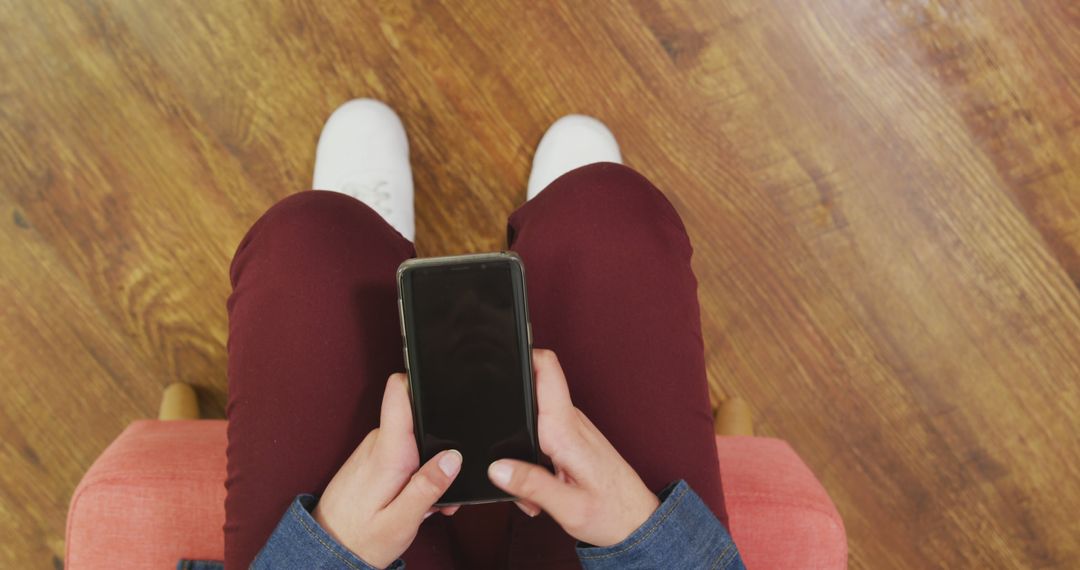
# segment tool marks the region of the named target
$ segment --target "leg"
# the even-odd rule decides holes
[[[719,435],[734,436],[754,436],[752,413],[747,403],[739,397],[733,397],[722,402],[717,410],[714,425],[715,432]]]
[[[678,214],[660,191],[633,170],[610,162],[575,169],[556,180],[512,215],[509,222],[509,242],[524,260],[528,276],[529,302],[536,346],[555,350],[564,368],[574,402],[591,419],[655,492],[674,480],[685,479],[723,521],[725,517],[706,379],[695,278],[691,268],[691,246]],[[512,567],[577,566],[572,541],[545,514],[533,519],[515,516],[511,548]]]
[[[399,263],[415,254],[413,245],[392,229],[374,210],[352,198],[335,192],[307,191],[291,196],[273,207],[255,224],[238,248],[231,269],[233,293],[229,300],[229,379],[226,522],[225,531],[227,567],[245,569],[257,553],[292,499],[299,493],[319,493],[362,438],[377,424],[383,388],[390,373],[403,370],[396,310],[394,275]],[[410,568],[442,567],[449,554],[443,517],[433,517],[425,522],[406,558]]]
[[[200,413],[196,393],[190,385],[179,382],[174,382],[165,387],[159,411],[158,420],[184,420],[199,419]]]

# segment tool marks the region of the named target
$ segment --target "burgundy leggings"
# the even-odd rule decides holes
[[[397,265],[416,254],[413,246],[371,209],[347,195],[308,190],[286,198],[263,214],[240,244],[230,269],[233,292],[229,302],[229,387],[225,555],[228,568],[247,568],[297,493],[318,493],[377,421],[386,377],[403,369],[394,281]],[[565,371],[573,401],[598,427],[654,491],[684,478],[722,520],[726,520],[712,429],[691,246],[679,216],[663,194],[642,176],[622,165],[600,163],[568,172],[509,217],[508,243],[525,261],[535,346],[554,349]],[[545,513],[531,520],[508,503],[464,507],[453,517],[434,516],[427,519],[404,557],[410,569],[469,567],[555,568],[578,567],[573,541]]]

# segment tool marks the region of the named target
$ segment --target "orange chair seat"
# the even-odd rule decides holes
[[[81,481],[73,495],[67,521],[66,567],[75,570],[101,568],[175,568],[179,558],[221,560],[224,549],[222,527],[224,522],[226,422],[222,420],[166,421],[144,420],[134,422],[101,454]],[[748,568],[777,569],[785,568],[820,569],[847,568],[847,544],[843,523],[828,495],[806,465],[784,441],[758,437],[717,437],[716,441],[732,535]]]

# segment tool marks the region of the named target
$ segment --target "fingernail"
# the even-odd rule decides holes
[[[512,474],[512,467],[504,462],[498,461],[491,463],[488,470],[489,476],[494,483],[504,486],[509,484]]]
[[[540,513],[539,509],[529,504],[524,503],[517,500],[515,503],[523,513],[530,517],[535,517]]]
[[[458,473],[462,463],[462,456],[460,452],[456,450],[450,450],[446,453],[438,460],[438,465],[441,471],[449,477],[452,477]]]
[[[428,511],[423,515],[422,520],[424,520],[434,514],[435,511]]]

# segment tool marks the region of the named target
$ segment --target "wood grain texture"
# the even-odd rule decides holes
[[[129,420],[154,416],[163,386],[175,381],[198,385],[204,411],[220,416],[224,404],[227,272],[232,250],[257,216],[276,200],[308,186],[320,124],[339,103],[356,96],[380,97],[398,109],[410,134],[417,193],[418,247],[426,256],[502,247],[506,215],[522,201],[532,150],[550,121],[570,111],[596,115],[613,127],[628,162],[667,191],[694,239],[709,370],[715,396],[742,395],[754,410],[757,434],[786,438],[818,474],[848,524],[852,568],[1077,568],[1080,560],[1080,174],[1080,9],[1075,2],[865,0],[593,3],[477,2],[118,1],[0,0],[0,517],[0,567],[48,567],[61,561],[66,504],[82,472]]]

